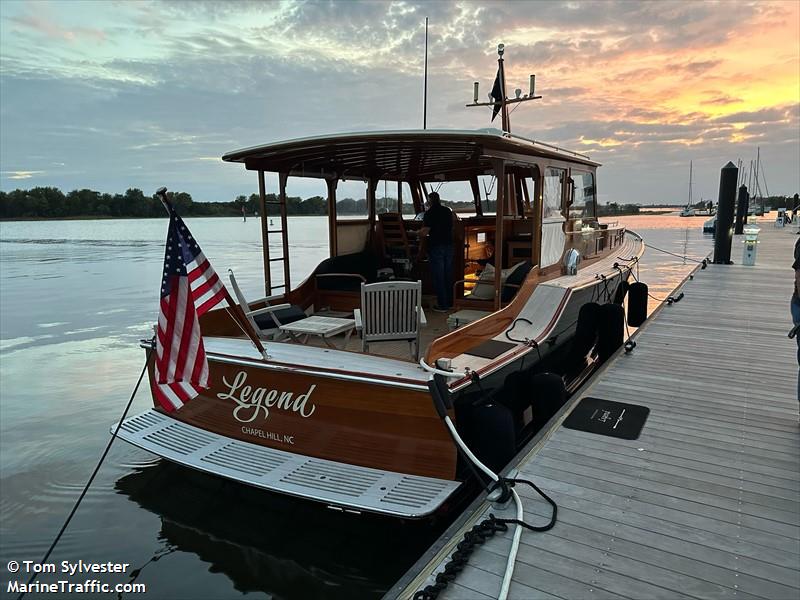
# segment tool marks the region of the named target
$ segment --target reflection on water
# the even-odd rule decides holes
[[[148,335],[157,313],[157,294],[166,232],[164,219],[0,223],[0,552],[0,562],[41,558],[88,476],[132,388],[145,356],[136,341]],[[380,596],[445,525],[399,524],[386,519],[345,516],[314,505],[289,500],[159,462],[151,455],[121,442],[116,445],[51,560],[119,561],[141,565],[159,552],[173,547],[177,550],[148,565],[139,576],[156,598],[225,598],[258,591],[280,598]],[[221,274],[233,267],[247,295],[264,295],[258,220],[186,219],[204,251]],[[702,259],[711,248],[711,239],[701,233],[702,218],[637,216],[618,219],[661,249]],[[290,217],[290,237],[293,285],[302,280],[327,253],[327,227],[324,217]],[[640,275],[655,297],[666,297],[694,264],[650,250],[641,262]],[[131,410],[140,411],[150,405],[146,390],[141,390]]]
[[[300,597],[299,589],[303,598],[358,598],[379,597],[398,576],[398,565],[409,566],[432,541],[431,533],[436,530],[418,523],[397,524],[382,518],[362,516],[354,527],[354,516],[319,509],[305,502],[272,495],[165,463],[134,471],[116,481],[116,489],[146,510],[158,515],[161,524],[158,538],[171,547],[197,555],[210,572],[223,572],[239,592],[264,591],[277,598]],[[156,589],[163,589],[157,576],[170,577],[169,572],[165,570],[149,578]],[[398,540],[404,540],[403,548],[397,546]]]

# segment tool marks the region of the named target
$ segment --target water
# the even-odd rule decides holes
[[[136,342],[149,335],[157,313],[157,297],[166,231],[164,219],[27,222],[0,223],[0,560],[3,590],[9,577],[4,568],[8,560],[38,560],[45,552],[90,473],[132,389],[145,357]],[[93,486],[50,560],[123,561],[135,568],[164,552],[163,557],[146,565],[138,577],[153,598],[231,598],[247,594],[270,598],[379,598],[439,534],[446,524],[399,523],[383,518],[342,515],[308,503],[278,497],[164,463],[122,441],[115,444]],[[232,267],[247,296],[263,296],[260,238],[257,219],[213,218],[186,221],[220,275]],[[711,249],[710,237],[701,235],[702,218],[642,216],[619,219],[659,248],[700,258]],[[290,217],[292,280],[295,285],[327,254],[327,225],[324,217]],[[639,272],[655,297],[664,298],[694,265],[664,254],[647,251]],[[151,406],[148,391],[142,389],[133,403],[132,414]],[[121,576],[101,576],[108,584],[129,581]]]

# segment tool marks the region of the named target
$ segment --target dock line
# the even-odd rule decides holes
[[[531,481],[513,478],[501,478],[476,457],[462,439],[449,416],[447,410],[452,407],[444,374],[434,373],[428,381],[428,386],[438,414],[445,424],[459,451],[469,462],[491,479],[493,483],[489,489],[490,494],[500,491],[495,501],[502,504],[512,497],[516,507],[516,518],[512,519],[496,518],[492,512],[488,518],[477,524],[465,534],[441,572],[435,577],[435,583],[427,586],[414,594],[414,600],[435,600],[439,595],[464,567],[476,546],[481,544],[498,532],[507,531],[509,523],[516,526],[499,595],[497,600],[506,600],[511,583],[523,528],[539,532],[549,531],[556,524],[558,508],[555,502]],[[542,526],[530,525],[524,521],[524,510],[521,500],[514,487],[516,483],[523,483],[530,486],[550,504],[553,510],[549,522]],[[479,374],[472,372],[472,377],[479,382]],[[483,482],[476,473],[479,482]]]

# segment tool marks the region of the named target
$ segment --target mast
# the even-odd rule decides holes
[[[508,109],[508,105],[533,100],[540,99],[542,96],[535,95],[535,75],[530,74],[530,88],[528,94],[522,95],[522,90],[518,88],[515,91],[515,97],[509,100],[506,91],[503,54],[505,49],[504,44],[500,43],[497,48],[498,56],[498,69],[496,82],[499,82],[499,98],[495,98],[490,92],[488,102],[478,102],[479,94],[479,82],[474,82],[473,87],[473,102],[465,107],[485,106],[494,109],[499,106],[501,114],[501,127],[505,133],[511,133],[510,113]]]
[[[500,97],[499,101],[501,104],[501,126],[503,131],[510,133],[511,131],[508,108],[506,100],[507,99],[504,69],[504,61],[503,57],[504,51],[504,45],[500,44],[498,47],[498,75],[500,82]]]
[[[692,187],[693,167],[691,159],[690,162],[690,172],[688,190],[688,206],[691,207],[692,205]]]

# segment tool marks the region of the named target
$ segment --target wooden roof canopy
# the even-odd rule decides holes
[[[287,173],[291,175],[317,178],[408,180],[462,180],[481,173],[492,173],[492,158],[502,158],[513,162],[532,163],[532,158],[543,157],[594,167],[600,165],[586,156],[539,142],[502,133],[498,130],[434,130],[382,131],[340,134],[283,141],[230,152],[221,157],[224,161],[244,163],[248,170],[255,170]]]

